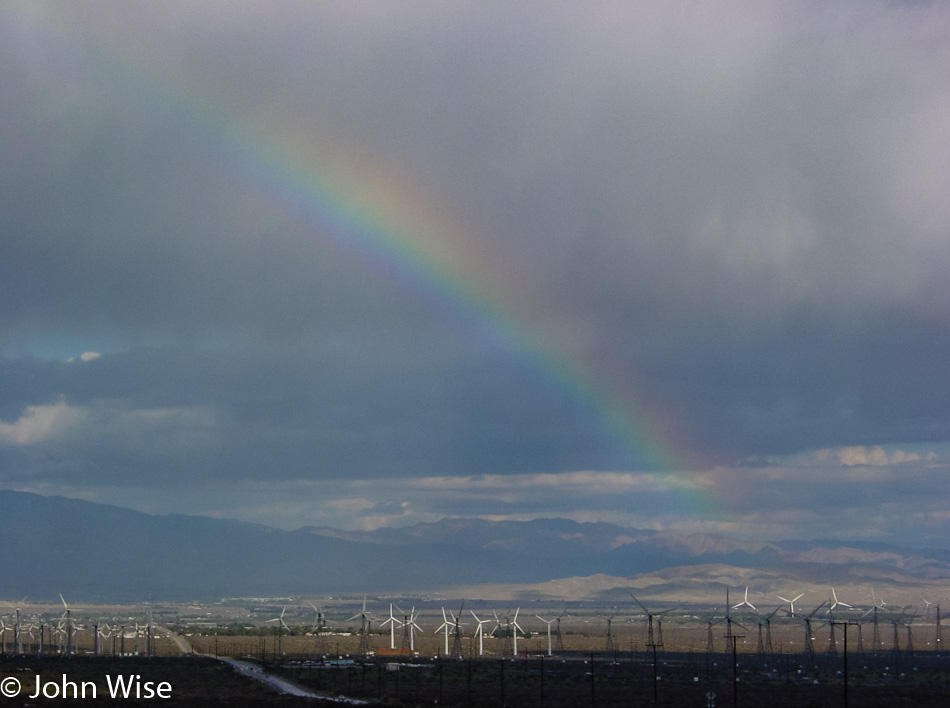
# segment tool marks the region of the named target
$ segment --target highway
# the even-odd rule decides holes
[[[311,691],[286,680],[264,672],[261,667],[253,663],[227,657],[214,657],[210,655],[200,655],[210,658],[214,658],[230,665],[242,674],[268,685],[280,693],[309,698],[318,698],[325,701],[351,705],[367,705],[366,701],[347,698],[343,696],[333,697]],[[157,627],[166,634],[178,647],[182,654],[194,654],[193,648],[186,639],[165,627]]]

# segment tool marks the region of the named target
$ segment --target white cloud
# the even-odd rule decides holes
[[[884,465],[888,464],[888,458],[882,447],[876,446],[870,448],[862,446],[852,446],[839,449],[837,452],[837,456],[841,464],[848,466],[859,465]]]
[[[80,354],[79,360],[83,362],[87,362],[92,361],[101,357],[100,353],[92,351],[88,351]],[[76,357],[70,357],[67,361],[68,363],[72,363],[76,361]]]
[[[102,446],[129,451],[166,451],[170,449],[192,450],[212,444],[220,427],[220,421],[214,410],[206,406],[128,408],[116,402],[101,401],[85,406],[76,406],[60,401],[54,404],[27,406],[22,416],[11,423],[0,421],[0,447],[33,446],[62,444],[77,452]]]
[[[841,466],[850,467],[863,466],[881,467],[916,462],[936,463],[942,458],[933,450],[921,452],[899,448],[887,449],[879,444],[873,446],[848,446],[837,448],[824,448],[782,458],[775,458],[771,461],[779,466],[773,468],[779,476],[784,476],[783,470],[816,467],[834,467]]]
[[[898,464],[922,460],[919,454],[898,449],[889,455],[881,446],[866,447],[862,446],[851,446],[837,449],[837,457],[841,464],[847,466],[862,465],[867,466],[885,466],[891,464]]]
[[[0,422],[0,445],[13,446],[29,446],[60,437],[75,429],[85,418],[84,411],[60,401],[54,404],[46,405],[28,406],[24,414],[17,420],[12,423]]]

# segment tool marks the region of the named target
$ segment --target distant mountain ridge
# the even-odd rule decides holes
[[[882,543],[860,542],[842,542],[834,540],[762,542],[734,539],[714,534],[646,530],[621,527],[603,522],[578,522],[562,519],[549,519],[521,522],[453,518],[401,528],[386,528],[369,531],[350,531],[321,527],[305,527],[301,530],[323,537],[388,546],[405,546],[419,543],[456,545],[471,548],[500,549],[546,557],[569,558],[574,555],[596,554],[598,562],[614,572],[626,563],[645,563],[651,571],[658,562],[666,566],[673,561],[686,563],[687,559],[700,559],[705,563],[729,562],[741,567],[788,563],[837,565],[862,564],[889,567],[931,578],[950,578],[950,551],[941,549],[908,549]]]
[[[88,602],[203,599],[238,596],[316,595],[320,594],[429,592],[460,585],[499,584],[539,585],[560,579],[599,577],[596,592],[605,592],[603,576],[625,578],[664,573],[668,582],[693,592],[703,583],[725,583],[730,575],[736,584],[753,573],[767,579],[791,572],[811,581],[906,583],[950,579],[950,551],[907,549],[872,543],[805,542],[751,543],[709,534],[686,534],[626,528],[602,522],[581,523],[559,518],[520,522],[454,518],[406,527],[357,532],[311,527],[288,531],[238,521],[179,515],[154,515],[79,500],[0,490],[0,596],[56,600],[59,592]],[[713,580],[707,569],[725,568]]]

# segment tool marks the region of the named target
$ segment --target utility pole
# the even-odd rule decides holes
[[[658,678],[657,655],[657,649],[663,646],[661,638],[659,641],[652,641],[647,646],[652,649],[653,659],[653,694],[654,700],[653,702],[654,706],[658,706]]]
[[[849,700],[848,685],[849,681],[848,668],[848,627],[859,624],[857,622],[849,621],[841,621],[831,620],[832,629],[836,626],[842,626],[844,633],[843,666],[844,696],[844,704],[845,708],[849,705]]]
[[[727,631],[725,635],[726,640],[732,643],[733,667],[733,702],[734,708],[738,708],[738,687],[737,664],[737,640],[744,637],[746,635],[737,635],[732,632],[732,620],[727,615]]]

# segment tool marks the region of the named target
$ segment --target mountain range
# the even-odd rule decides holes
[[[181,515],[155,515],[79,500],[0,490],[0,597],[58,600],[58,593],[87,602],[170,601],[256,596],[321,595],[348,593],[400,594],[419,593],[489,598],[494,596],[605,600],[628,596],[632,587],[645,596],[670,596],[685,600],[717,595],[726,587],[752,586],[755,593],[791,592],[790,586],[819,588],[825,586],[878,588],[878,594],[937,595],[950,577],[950,551],[943,549],[908,549],[874,543],[823,541],[748,542],[710,534],[686,534],[627,528],[605,523],[581,523],[563,519],[543,519],[523,522],[454,518],[406,527],[359,531],[309,527],[288,531],[238,521]]]

